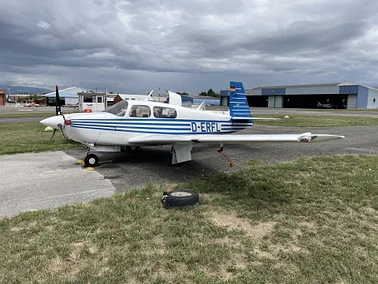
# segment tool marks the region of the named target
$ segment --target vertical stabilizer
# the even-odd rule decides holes
[[[235,82],[231,81],[230,84],[230,99],[229,101],[230,115],[233,120],[237,120],[250,119],[252,118],[252,116],[248,103],[244,89],[243,84],[240,82]]]

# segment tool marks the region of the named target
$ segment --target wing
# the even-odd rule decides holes
[[[216,144],[233,144],[246,143],[269,142],[318,142],[342,139],[345,137],[343,136],[323,134],[301,133],[303,134],[252,134],[248,135],[212,134],[186,135],[145,135],[133,138],[129,140],[129,144],[140,145],[162,145],[176,143],[193,143]]]

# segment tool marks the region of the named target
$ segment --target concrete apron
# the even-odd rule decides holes
[[[78,163],[76,159],[60,151],[54,152],[32,153],[0,156],[0,217],[9,216],[28,211],[49,208],[53,208],[69,204],[88,201],[102,197],[108,197],[113,194],[115,189],[109,180],[104,179],[102,175],[95,171],[90,171],[84,168]]]

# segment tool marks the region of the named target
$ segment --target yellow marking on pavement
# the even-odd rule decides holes
[[[83,166],[84,166],[84,161],[82,160],[77,160],[77,162]]]
[[[92,167],[87,167],[86,169],[90,171],[94,170],[94,168]]]

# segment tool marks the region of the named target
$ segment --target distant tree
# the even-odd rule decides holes
[[[207,93],[208,96],[215,97],[219,98],[221,96],[217,93],[216,93],[210,88]]]
[[[190,96],[188,93],[184,92],[175,92],[180,95]]]
[[[220,96],[220,95],[216,93],[210,88],[207,92],[203,92],[199,93],[199,96],[207,96],[219,98]]]
[[[207,93],[208,96],[212,96],[212,98],[215,94],[215,92],[210,88]]]

